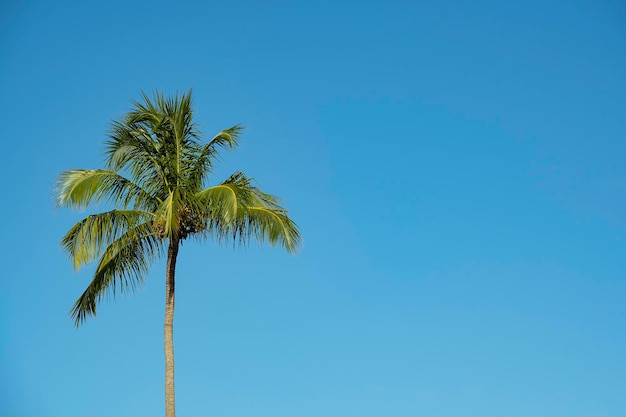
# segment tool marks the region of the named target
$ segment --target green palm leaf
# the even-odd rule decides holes
[[[88,316],[95,316],[97,304],[107,292],[115,296],[118,290],[122,292],[135,289],[142,284],[150,265],[163,251],[162,244],[148,222],[135,227],[124,234],[107,246],[98,264],[91,283],[75,303],[69,313],[78,328]]]
[[[111,202],[120,207],[127,207],[132,204],[139,207],[150,208],[154,203],[154,198],[142,188],[119,174],[115,172],[104,170],[91,170],[79,169],[62,172],[57,179],[57,205],[61,207],[67,207],[86,208],[90,203]]]
[[[154,216],[150,213],[136,210],[114,210],[91,215],[79,222],[68,231],[61,241],[62,246],[71,259],[75,269],[79,269],[84,265],[102,256],[104,250],[122,235],[127,235],[127,239],[133,238],[135,232],[137,239],[141,238],[140,231],[137,225],[144,224]]]
[[[280,206],[280,202],[277,197],[264,193],[252,185],[252,180],[240,172],[236,172],[221,184],[204,190],[197,194],[197,199],[201,205],[206,223],[204,229],[222,241],[230,235],[245,245],[251,238],[260,242],[267,241],[273,245],[277,244],[283,247],[290,253],[295,253],[301,244],[301,237],[298,227],[288,216],[288,212]]]

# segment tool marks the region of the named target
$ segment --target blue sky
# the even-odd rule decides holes
[[[76,274],[58,246],[59,239],[84,213],[57,210],[51,197],[56,174],[64,169],[100,167],[108,123],[128,110],[140,90],[185,91],[193,87],[197,118],[206,137],[240,121],[248,126],[238,151],[225,155],[214,182],[239,169],[256,178],[264,190],[281,196],[303,232],[305,245],[297,257],[257,244],[240,251],[212,244],[184,244],[179,259],[175,337],[178,415],[254,416],[613,417],[626,415],[626,240],[626,117],[626,6],[621,1],[448,2],[444,1],[190,2],[54,2],[6,0],[0,8],[0,108],[4,122],[3,284],[0,289],[0,416],[134,416],[163,414],[162,324],[164,297],[164,262],[156,263],[143,290],[102,304],[98,316],[76,331],[66,312],[89,281],[89,268]]]

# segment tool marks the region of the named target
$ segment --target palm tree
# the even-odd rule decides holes
[[[191,92],[169,98],[156,91],[152,100],[142,92],[142,102],[133,102],[134,108],[120,120],[113,123],[105,149],[106,169],[89,170],[79,169],[65,171],[59,175],[56,190],[57,205],[61,207],[86,208],[89,204],[102,202],[114,208],[108,211],[90,215],[73,226],[62,239],[62,246],[69,256],[75,269],[97,259],[97,264],[92,281],[72,307],[70,314],[78,328],[89,316],[95,316],[97,305],[105,295],[133,290],[142,284],[151,263],[161,255],[167,254],[164,335],[166,417],[175,417],[173,331],[176,261],[180,245],[188,238],[210,238],[244,244],[253,239],[284,247],[289,252],[295,252],[299,247],[301,240],[297,225],[291,220],[277,198],[256,188],[252,180],[240,172],[236,172],[220,184],[207,187],[207,176],[211,174],[220,149],[233,149],[237,144],[242,127],[238,125],[222,131],[205,144],[200,141],[200,133],[193,119]]]

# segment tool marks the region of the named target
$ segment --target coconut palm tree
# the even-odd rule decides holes
[[[289,252],[296,252],[301,242],[299,230],[277,198],[256,188],[252,180],[238,171],[219,184],[207,187],[207,178],[212,172],[220,149],[233,149],[237,144],[242,127],[238,125],[222,131],[205,144],[200,141],[200,133],[193,119],[191,92],[168,97],[156,92],[151,99],[143,92],[141,102],[134,102],[132,110],[118,121],[113,122],[105,150],[106,169],[89,170],[77,169],[63,172],[58,177],[56,196],[58,207],[84,208],[93,203],[107,203],[112,210],[90,215],[73,226],[62,239],[62,246],[77,269],[92,261],[98,261],[92,281],[72,307],[70,314],[78,328],[88,317],[96,315],[96,308],[104,295],[133,290],[142,284],[151,263],[160,256],[167,255],[164,333],[166,417],[175,417],[173,330],[176,261],[180,246],[186,240],[211,238],[222,242],[230,240],[242,244],[254,239],[283,247]]]

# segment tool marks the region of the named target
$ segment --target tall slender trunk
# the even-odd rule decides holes
[[[175,417],[175,402],[174,379],[174,359],[173,336],[173,326],[175,295],[175,272],[176,262],[179,246],[178,240],[171,240],[168,249],[168,253],[166,269],[166,301],[165,310],[164,333],[165,372],[165,397],[166,417]]]

